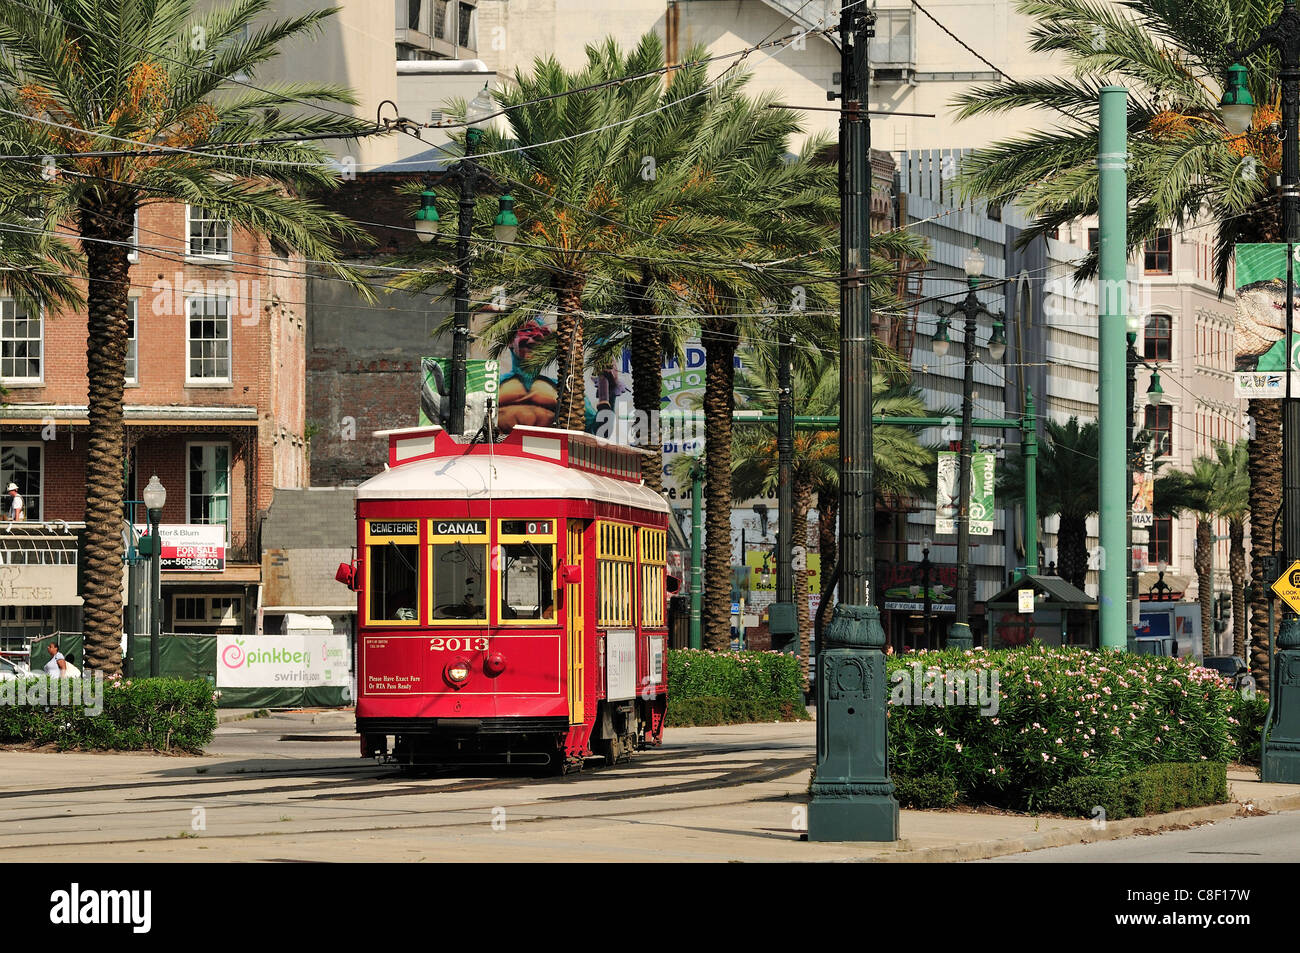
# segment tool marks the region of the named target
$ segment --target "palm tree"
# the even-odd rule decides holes
[[[337,262],[334,240],[344,236],[361,240],[364,234],[345,219],[293,194],[302,187],[330,189],[338,180],[320,146],[290,140],[304,136],[352,136],[365,124],[335,112],[274,111],[299,99],[350,104],[352,94],[333,86],[299,83],[259,90],[234,86],[228,78],[257,72],[286,41],[313,31],[331,11],[319,11],[253,26],[271,0],[239,0],[216,10],[203,10],[192,0],[33,0],[0,5],[0,140],[7,155],[58,156],[58,173],[28,194],[45,224],[70,223],[78,229],[87,283],[89,437],[86,496],[84,627],[88,665],[110,673],[120,669],[122,541],[123,396],[129,280],[128,265],[135,213],[142,205],[185,202],[205,206],[234,225],[349,276]],[[0,187],[13,207],[13,180]]]
[[[1229,523],[1229,568],[1232,590],[1233,632],[1233,655],[1246,659],[1246,612],[1244,593],[1247,577],[1244,544],[1244,524],[1249,511],[1249,460],[1248,441],[1243,439],[1234,444],[1218,441],[1215,446],[1218,471],[1213,501],[1214,512]]]
[[[1021,237],[1026,242],[1062,224],[1097,212],[1098,90],[1109,82],[1129,89],[1129,241],[1137,248],[1161,229],[1205,220],[1218,222],[1216,269],[1221,293],[1227,283],[1235,242],[1280,242],[1281,232],[1278,202],[1267,183],[1280,167],[1280,145],[1266,129],[1278,115],[1277,57],[1265,50],[1249,59],[1251,91],[1258,108],[1251,135],[1231,138],[1218,117],[1217,102],[1231,59],[1277,17],[1281,0],[1241,3],[1219,0],[1198,4],[1169,4],[1156,0],[1129,0],[1122,4],[1103,4],[1082,0],[1020,0],[1019,9],[1039,20],[1031,32],[1031,49],[1063,55],[1073,67],[1073,75],[1022,82],[1009,80],[974,87],[957,99],[961,117],[985,117],[1020,108],[1039,110],[1044,120],[1038,131],[976,151],[966,164],[963,185],[966,194],[1012,198],[1036,219]],[[1278,400],[1253,400],[1249,408],[1256,428],[1249,450],[1253,583],[1251,631],[1262,661],[1261,689],[1267,688],[1269,581],[1262,576],[1262,558],[1275,552],[1270,528],[1280,505],[1281,412]],[[1095,273],[1096,255],[1089,255],[1078,272],[1082,279]]]
[[[835,509],[822,510],[823,495],[835,500],[838,489],[839,448],[837,430],[797,430],[795,434],[793,480],[793,524],[798,542],[806,529],[808,513],[816,496],[819,508],[819,539],[824,547],[827,534],[833,542],[821,550],[822,572],[830,574],[835,556]],[[917,429],[883,424],[874,429],[873,454],[876,496],[914,495],[929,484],[934,451],[920,444]],[[775,426],[753,425],[739,428],[732,449],[732,494],[738,500],[773,493],[780,483]],[[792,389],[796,415],[837,416],[839,411],[839,360],[836,353],[809,349],[805,360],[795,364]],[[747,409],[759,409],[765,414],[776,415],[778,399],[777,348],[767,345],[748,350],[737,386]],[[883,416],[920,416],[926,412],[919,392],[907,385],[892,385],[888,374],[873,377],[873,414]],[[795,574],[795,602],[798,621],[802,673],[807,685],[811,639],[808,594],[809,571]]]
[[[1216,488],[1222,477],[1215,458],[1201,456],[1194,459],[1191,471],[1175,471],[1157,478],[1154,487],[1155,509],[1158,514],[1178,516],[1183,512],[1190,512],[1196,520],[1196,545],[1194,558],[1200,614],[1203,655],[1214,655],[1212,554],[1213,540],[1213,520],[1215,516]]]
[[[1088,568],[1087,519],[1098,511],[1098,425],[1093,420],[1080,425],[1078,417],[1072,417],[1064,424],[1048,419],[1044,421],[1045,431],[1036,464],[1038,517],[1057,515],[1060,519],[1057,535],[1057,571],[1060,576],[1081,590],[1085,587]],[[1025,480],[1024,459],[1007,459],[998,479],[998,487],[1013,499],[1023,500],[1025,496]]]

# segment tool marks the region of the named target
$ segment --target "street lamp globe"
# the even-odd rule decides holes
[[[1147,391],[1147,403],[1151,406],[1159,406],[1166,403],[1166,396],[1161,384],[1158,370],[1152,369],[1150,382]]]
[[[968,279],[977,279],[983,276],[985,265],[985,257],[978,247],[978,242],[977,240],[964,260],[964,269]]]
[[[476,141],[481,135],[483,130],[487,127],[490,116],[498,111],[492,96],[486,84],[467,105],[466,118],[469,133]]]
[[[438,232],[439,224],[439,217],[436,207],[436,193],[426,188],[421,194],[421,207],[415,214],[415,230],[420,241],[426,243],[431,242]]]
[[[1242,65],[1234,63],[1229,69],[1227,83],[1219,105],[1221,119],[1226,129],[1235,136],[1244,135],[1249,129],[1253,120],[1254,103],[1247,85],[1247,71]]]
[[[995,362],[1000,362],[1004,357],[1006,350],[1006,340],[1003,322],[999,321],[995,321],[988,347],[990,358]]]
[[[948,322],[946,318],[942,318],[939,322],[932,340],[932,350],[937,357],[943,357],[947,355],[950,347],[950,339],[948,331]]]
[[[519,224],[517,217],[514,211],[514,198],[509,195],[502,195],[499,199],[499,211],[494,220],[494,234],[498,242],[513,243],[517,235]]]
[[[167,492],[155,473],[152,477],[142,493],[144,503],[152,518],[157,519],[157,516],[165,506]]]

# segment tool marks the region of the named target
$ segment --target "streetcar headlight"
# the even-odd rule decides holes
[[[466,682],[470,674],[470,666],[468,662],[464,660],[457,660],[448,664],[445,670],[445,678],[454,687],[459,687]]]

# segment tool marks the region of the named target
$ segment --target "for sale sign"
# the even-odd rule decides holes
[[[159,528],[161,548],[161,571],[174,571],[221,572],[225,569],[226,546],[226,526],[222,524],[162,524]],[[142,538],[149,536],[150,526],[137,524],[136,531]]]

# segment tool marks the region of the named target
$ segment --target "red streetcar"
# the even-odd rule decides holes
[[[405,766],[496,761],[569,769],[594,754],[613,764],[639,748],[661,742],[666,701],[667,594],[666,554],[669,508],[662,497],[641,484],[641,451],[577,432],[518,426],[500,443],[460,443],[437,425],[382,432],[389,440],[389,468],[357,488],[358,558],[338,575],[358,593],[357,722],[362,757],[388,757]]]

